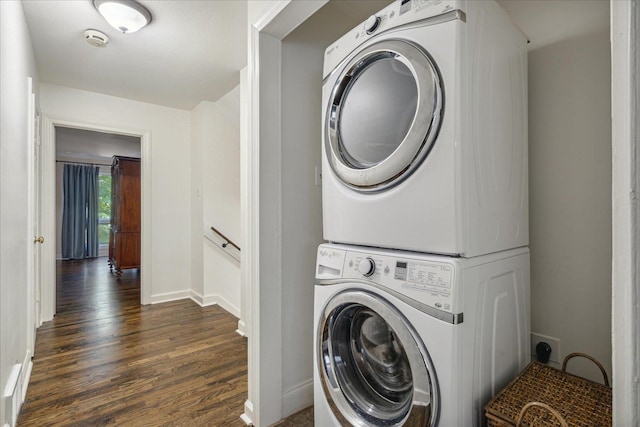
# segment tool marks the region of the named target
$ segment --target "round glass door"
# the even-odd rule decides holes
[[[433,368],[423,343],[403,316],[385,300],[365,291],[348,291],[337,295],[325,307],[318,331],[320,369],[323,388],[335,415],[344,425],[369,426],[434,426],[438,413],[438,395]]]
[[[378,191],[398,183],[412,173],[427,156],[436,139],[442,115],[443,100],[440,76],[432,60],[425,51],[409,42],[400,40],[386,40],[372,45],[360,52],[347,63],[338,77],[331,94],[327,114],[325,147],[329,162],[336,175],[348,186],[361,191]]]

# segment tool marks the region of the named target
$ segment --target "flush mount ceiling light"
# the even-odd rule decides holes
[[[148,9],[147,9],[139,3],[133,0],[93,0],[94,6],[98,11],[112,27],[124,33],[132,33],[137,31],[147,25],[151,22],[151,15]]]

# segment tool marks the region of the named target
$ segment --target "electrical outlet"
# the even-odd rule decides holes
[[[560,345],[560,341],[559,339],[532,332],[531,335],[531,347],[530,352],[535,361],[536,353],[536,345],[540,342],[545,342],[550,345],[552,350],[550,356],[549,362],[554,362],[560,364],[561,359]]]

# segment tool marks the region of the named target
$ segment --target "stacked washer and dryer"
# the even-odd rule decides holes
[[[398,0],[326,48],[323,75],[323,237],[330,242],[318,247],[314,306],[314,387],[316,426],[481,426],[483,405],[529,362],[529,294],[526,39],[494,1],[466,0]]]

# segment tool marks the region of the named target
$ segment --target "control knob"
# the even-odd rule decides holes
[[[375,269],[375,262],[372,258],[368,257],[366,258],[361,260],[358,265],[358,270],[363,276],[368,277],[372,275],[374,273]]]
[[[364,24],[364,28],[367,34],[369,35],[373,33],[378,27],[380,23],[380,19],[379,17],[375,15],[371,15],[365,22]]]

